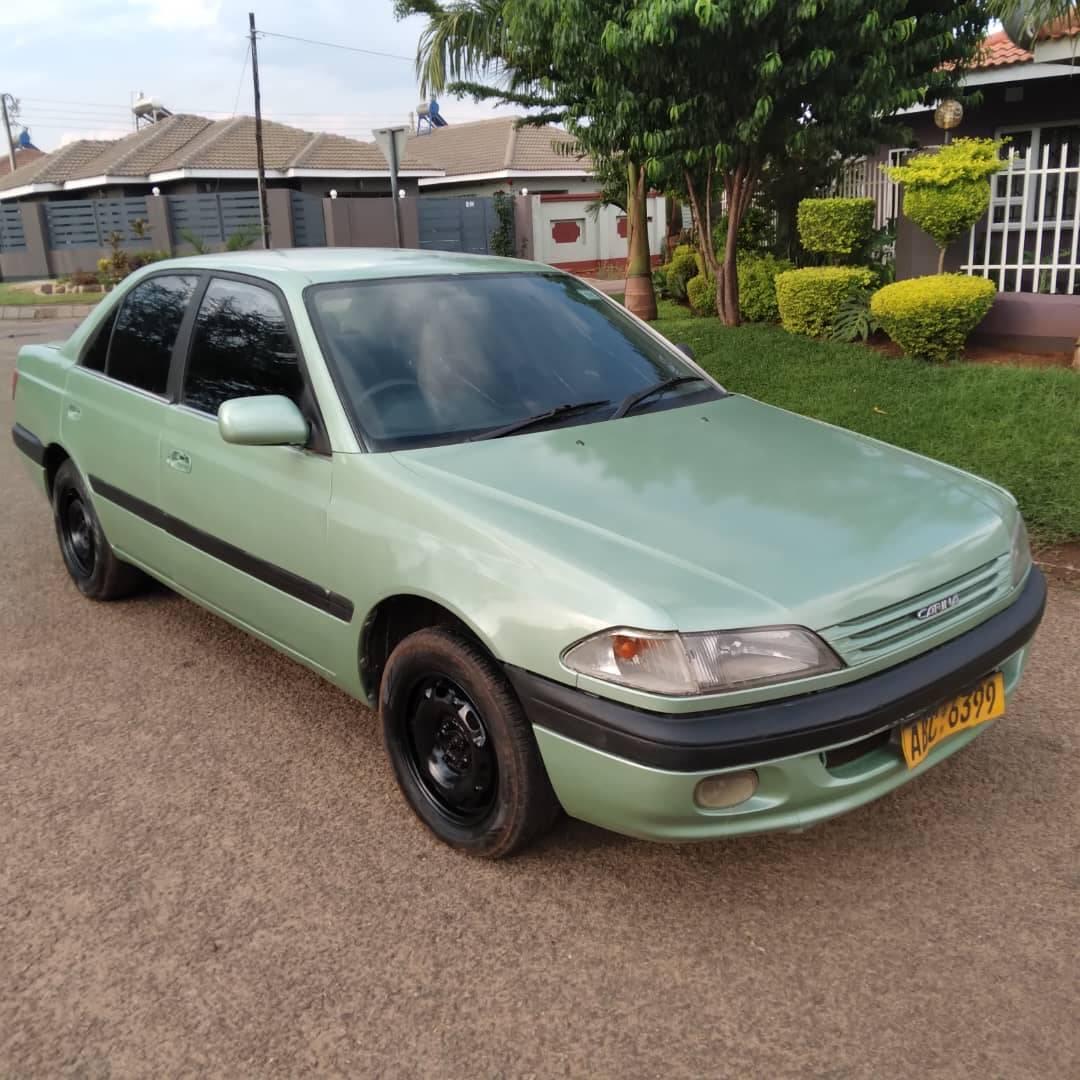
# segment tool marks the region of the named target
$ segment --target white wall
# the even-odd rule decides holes
[[[424,185],[419,188],[420,196],[461,196],[476,197],[489,196],[501,191],[518,195],[523,187],[532,194],[541,191],[564,191],[570,193],[591,193],[597,191],[597,181],[590,177],[536,176],[527,178],[514,178],[509,185],[506,180],[498,180],[457,183],[441,183],[437,186]]]
[[[619,234],[620,221],[624,216],[621,210],[611,206],[603,207],[596,216],[585,210],[592,200],[587,197],[571,200],[562,199],[546,200],[541,196],[529,196],[532,207],[533,258],[538,261],[587,273],[590,265],[624,262],[627,256],[627,239]],[[666,206],[663,196],[652,196],[648,201],[650,253],[655,256],[661,252],[666,235]]]

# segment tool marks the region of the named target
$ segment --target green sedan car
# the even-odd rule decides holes
[[[993,726],[1019,682],[1046,597],[1014,498],[997,486],[953,468],[727,391],[679,348],[575,277],[526,261],[422,252],[332,249],[242,253],[171,260],[131,275],[64,344],[24,346],[16,367],[14,440],[52,506],[62,560],[79,591],[95,601],[127,596],[150,575],[320,674],[378,712],[388,756],[406,801],[440,840],[475,855],[504,856],[543,833],[561,812],[640,838],[692,840],[806,827],[870,801],[918,776]]]

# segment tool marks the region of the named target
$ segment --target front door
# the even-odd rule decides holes
[[[160,527],[159,448],[169,410],[167,395],[170,362],[186,310],[198,283],[198,276],[169,273],[152,276],[131,289],[114,314],[103,323],[68,376],[61,421],[61,441],[91,487],[94,506],[107,537],[119,555],[167,577],[171,576],[171,544],[167,533]]]
[[[162,498],[177,544],[175,581],[203,602],[331,675],[342,637],[352,619],[351,604],[325,587],[327,514],[331,495],[332,458],[318,448],[232,445],[222,440],[215,420],[220,404],[232,398],[274,394],[291,397],[315,426],[318,412],[305,384],[295,340],[284,315],[283,302],[271,288],[236,278],[211,278],[194,321],[178,404],[171,407],[160,449]]]

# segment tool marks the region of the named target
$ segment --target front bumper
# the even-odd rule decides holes
[[[819,692],[763,704],[705,713],[674,716],[634,709],[510,667],[506,669],[531,722],[552,784],[568,814],[619,832],[654,839],[687,840],[781,829],[798,829],[869,802],[913,778],[955,752],[994,724],[986,724],[943,741],[917,768],[908,770],[896,748],[880,734],[968,689],[983,676],[1001,669],[1008,699],[1020,681],[1030,641],[1043,615],[1047,586],[1034,566],[1018,598],[1007,608],[966,633],[915,658],[864,679]],[[696,805],[693,791],[702,778],[747,767],[758,770],[759,789],[748,801],[726,810],[708,810]],[[844,764],[832,765],[835,750],[866,742],[866,753],[846,753]]]

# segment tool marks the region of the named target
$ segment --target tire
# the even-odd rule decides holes
[[[560,811],[530,725],[514,693],[496,663],[470,639],[441,627],[414,632],[395,647],[386,665],[380,688],[380,715],[384,740],[399,786],[414,812],[442,842],[471,855],[497,859],[520,850],[551,827]]]
[[[70,458],[60,466],[54,479],[52,491],[52,505],[55,525],[62,558],[70,576],[81,592],[90,599],[105,601],[119,599],[137,590],[145,581],[144,575],[136,567],[117,559],[104,533],[81,475]]]

